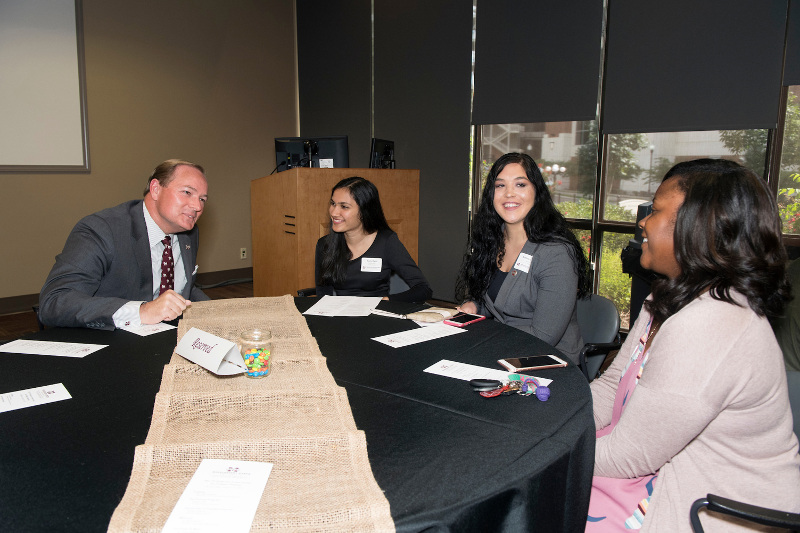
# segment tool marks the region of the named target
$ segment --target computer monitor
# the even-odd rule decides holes
[[[349,168],[348,136],[343,136],[311,137],[287,137],[275,138],[276,168],[278,172],[297,167],[332,168]]]
[[[371,144],[370,161],[369,168],[383,168],[394,169],[395,167],[394,150],[394,141],[372,138]]]

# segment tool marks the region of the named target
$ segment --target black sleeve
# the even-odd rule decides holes
[[[387,260],[391,266],[392,271],[400,276],[410,288],[405,292],[389,295],[390,300],[410,302],[424,302],[432,297],[432,290],[424,276],[419,268],[403,245],[399,240],[396,233],[392,233],[388,240],[386,248]]]

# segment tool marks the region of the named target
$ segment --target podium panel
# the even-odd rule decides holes
[[[254,296],[277,296],[288,294],[295,296],[298,289],[315,286],[314,273],[315,248],[317,240],[328,232],[329,224],[328,206],[332,187],[344,178],[358,176],[369,180],[377,186],[386,219],[414,260],[418,262],[419,188],[419,170],[330,168],[295,168],[251,181],[251,208]]]

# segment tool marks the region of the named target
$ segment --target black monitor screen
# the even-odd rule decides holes
[[[371,144],[370,161],[369,168],[387,168],[394,169],[395,167],[394,150],[394,142],[381,139],[373,138]]]
[[[329,137],[284,137],[275,139],[275,147],[277,171],[281,171],[297,167],[332,168],[349,168],[348,136],[331,136]]]

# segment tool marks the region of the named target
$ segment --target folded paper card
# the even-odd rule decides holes
[[[247,370],[237,345],[233,342],[192,327],[180,340],[176,348],[176,353],[218,375],[232,375],[246,372]]]

